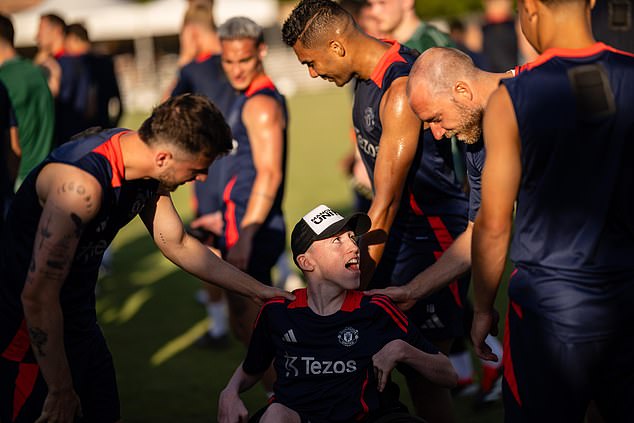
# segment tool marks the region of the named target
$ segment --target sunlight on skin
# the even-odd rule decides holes
[[[207,331],[210,321],[208,318],[204,318],[182,334],[167,343],[153,354],[150,360],[150,364],[155,367],[157,367],[191,345],[201,336]]]
[[[148,288],[143,288],[129,296],[119,310],[113,307],[104,310],[101,319],[105,323],[111,323],[116,321],[120,324],[126,323],[138,313],[142,307],[153,295],[153,291]]]

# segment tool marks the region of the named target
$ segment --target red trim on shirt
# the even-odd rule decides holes
[[[112,171],[111,186],[114,188],[120,187],[125,177],[125,167],[121,151],[120,140],[121,136],[131,131],[124,131],[116,134],[93,150],[93,152],[103,155],[111,164]]]
[[[514,398],[521,407],[522,401],[520,397],[515,373],[512,360],[512,354],[510,346],[509,312],[510,314],[512,308],[508,308],[507,310],[503,346],[503,371],[504,377]],[[515,304],[512,301],[511,304]]]
[[[235,211],[236,207],[235,203],[231,199],[231,192],[237,180],[237,176],[234,176],[226,186],[223,192],[223,200],[226,206],[225,215],[225,223],[226,221],[225,233],[226,245],[227,249],[231,249],[239,239],[239,234],[236,215]]]
[[[266,75],[262,74],[254,79],[249,86],[245,92],[245,97],[249,97],[260,91],[264,89],[269,88],[274,90],[275,86],[271,79]]]
[[[361,391],[360,396],[360,401],[363,411],[359,413],[355,416],[355,421],[359,421],[366,417],[369,411],[369,408],[367,404],[364,399],[365,393],[369,380],[369,370],[366,370],[366,375],[363,382]]]
[[[23,319],[19,328],[11,342],[2,354],[2,357],[8,360],[16,362],[21,362],[26,354],[30,347],[30,341],[25,320]]]
[[[264,309],[267,305],[278,303],[284,303],[285,299],[281,297],[276,297],[269,300],[265,303],[264,303],[260,309],[258,314],[254,322],[253,327],[255,328],[258,324],[260,318]]]
[[[66,55],[66,52],[64,48],[62,48],[53,54],[53,57],[56,59],[58,59],[63,56]]]
[[[303,308],[308,307],[307,296],[307,289],[305,288],[301,288],[303,289],[298,289],[294,291],[293,292],[296,298],[294,302],[289,303],[287,307],[290,309],[301,308]]]
[[[383,303],[379,301],[371,300],[371,304],[372,303],[380,307],[386,311],[386,312],[403,332],[408,333],[407,327],[403,324],[392,310],[392,309]]]
[[[452,236],[439,216],[426,216],[429,223],[440,246],[442,251],[433,252],[437,261],[446,250],[450,247],[454,240]],[[463,306],[460,296],[458,281],[455,280],[449,284],[449,288],[457,305],[462,308]],[[415,214],[421,216],[425,216],[419,205],[418,205],[412,192],[410,192],[410,206]]]
[[[38,364],[34,363],[20,363],[17,377],[15,382],[15,386],[13,402],[13,407],[12,420],[16,420],[23,406],[31,394],[36,382],[39,370]]]
[[[196,63],[200,63],[205,61],[212,57],[214,53],[210,52],[200,52],[195,58]]]
[[[406,60],[401,56],[399,52],[401,45],[397,42],[393,40],[382,40],[382,41],[392,45],[387,51],[381,58],[374,69],[370,77],[371,80],[380,88],[382,88],[383,80],[386,72],[390,65],[396,62],[402,62],[406,63]]]
[[[574,58],[582,58],[592,56],[600,53],[603,51],[608,51],[629,56],[634,58],[634,54],[616,49],[601,42],[598,42],[588,47],[579,49],[551,48],[546,50],[532,62],[526,64],[526,70],[530,70],[543,64],[555,57]]]
[[[406,316],[387,296],[383,295],[376,295],[371,299],[378,301],[379,301],[390,307],[395,313],[398,317],[399,315],[403,322],[407,327],[408,323],[408,319]]]
[[[361,292],[353,290],[348,290],[345,298],[343,303],[341,307],[341,311],[350,312],[360,308],[361,304],[361,301],[364,296],[365,295]]]

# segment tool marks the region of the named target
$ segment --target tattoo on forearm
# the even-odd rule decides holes
[[[84,225],[82,219],[76,214],[71,212],[70,217],[71,219],[75,225],[75,236],[76,238],[80,238]]]
[[[40,234],[42,238],[39,247],[40,250],[43,246],[44,242],[48,239],[52,237],[52,233],[49,228],[51,223],[52,217],[50,214],[46,223],[40,230]]]
[[[68,193],[73,192],[83,197],[85,204],[86,209],[91,209],[94,205],[92,200],[92,196],[90,194],[86,194],[86,189],[83,185],[74,183],[76,182],[70,181],[72,182],[65,182],[58,188],[57,193]]]
[[[29,331],[32,343],[35,349],[39,356],[44,357],[46,355],[43,349],[46,345],[48,340],[48,336],[46,332],[39,328],[35,327],[29,329]]]

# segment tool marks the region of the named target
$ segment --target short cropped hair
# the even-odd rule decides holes
[[[66,30],[66,24],[63,18],[62,19],[59,15],[52,13],[47,13],[49,14],[45,14],[41,15],[41,19],[47,20],[50,24],[61,29],[64,34]]]
[[[146,144],[151,145],[163,142],[171,144],[192,155],[197,155],[201,154],[208,158],[212,158],[229,152],[232,148],[232,136],[231,131],[217,107],[206,96],[191,94],[184,94],[169,99],[155,108],[150,117],[143,122],[138,132],[140,137]]]
[[[306,48],[312,48],[314,43],[324,31],[329,28],[332,23],[343,18],[353,22],[355,21],[350,14],[338,4],[329,0],[302,0],[293,10],[290,15],[283,24],[282,33],[283,40],[288,46],[293,47],[299,39]]]
[[[0,39],[1,39],[8,43],[13,47],[14,45],[14,28],[11,20],[7,15],[0,14]]]
[[[256,41],[256,45],[263,43],[264,37],[262,27],[250,19],[245,17],[234,17],[223,23],[218,29],[218,35],[221,40],[252,39]]]
[[[72,35],[84,42],[90,42],[88,32],[85,26],[80,23],[72,23],[66,27],[66,35]]]

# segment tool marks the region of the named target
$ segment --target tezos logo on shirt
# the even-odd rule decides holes
[[[338,338],[339,342],[343,345],[347,347],[353,346],[358,341],[359,335],[357,330],[351,327],[347,327],[338,333]]]

